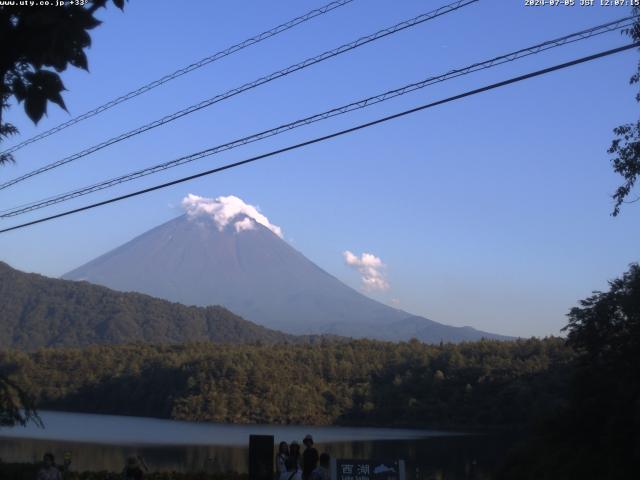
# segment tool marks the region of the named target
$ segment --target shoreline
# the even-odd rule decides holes
[[[313,425],[220,423],[189,421],[147,417],[48,410],[43,410],[39,412],[46,427],[40,428],[33,424],[24,427],[0,428],[0,438],[53,441],[76,443],[88,443],[101,445],[144,446],[227,446],[231,447],[246,446],[250,434],[272,434],[276,441],[301,437],[310,432],[319,439],[318,443],[337,443],[348,442],[420,440],[435,438],[483,434],[488,433],[471,430],[403,428],[403,427],[351,425]]]

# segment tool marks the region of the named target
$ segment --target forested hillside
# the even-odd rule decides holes
[[[268,343],[286,341],[295,341],[295,337],[262,327],[245,320],[222,307],[189,307],[136,293],[122,293],[88,283],[54,279],[35,274],[29,274],[18,271],[0,261],[0,348],[33,349],[48,346],[84,346],[94,344],[111,344],[137,342],[144,342],[160,344],[202,341],[236,343],[261,341]]]
[[[218,345],[209,343],[167,346],[136,345],[94,346],[84,349],[46,349],[31,353],[8,351],[0,354],[0,372],[6,372],[36,398],[40,408],[224,422],[255,423],[350,424],[424,426],[514,426],[527,424],[531,418],[544,416],[564,401],[567,364],[574,355],[561,339],[552,338],[544,340],[489,341],[433,346],[418,342],[390,343],[373,341],[325,342],[314,345]]]

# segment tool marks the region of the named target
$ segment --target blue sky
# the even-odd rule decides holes
[[[639,259],[640,205],[627,205],[620,217],[611,218],[611,195],[620,180],[612,173],[606,151],[615,125],[637,119],[637,106],[628,80],[639,57],[632,51],[442,106],[335,140],[117,204],[0,236],[0,259],[19,269],[57,276],[181,213],[180,200],[189,193],[210,197],[233,194],[256,206],[283,230],[286,239],[318,265],[355,288],[360,288],[359,273],[345,265],[343,251],[371,252],[385,262],[389,291],[368,294],[387,303],[397,298],[402,309],[445,323],[522,336],[558,334],[568,309]],[[522,1],[483,1],[271,83],[1,192],[2,208],[37,199],[192,152],[439,73],[627,15],[627,7],[525,7]],[[319,1],[175,2],[160,0],[152,2],[131,1],[123,14],[112,7],[100,14],[105,23],[94,31],[89,73],[73,70],[64,73],[65,102],[74,116],[169,72],[323,4]],[[351,4],[244,51],[203,68],[99,116],[16,152],[17,164],[0,169],[0,178],[6,180],[191,104],[371,32],[438,7],[446,2],[357,0]],[[438,85],[368,109],[324,122],[47,210],[51,213],[254,155],[486,84],[625,43],[627,39],[616,32]],[[26,138],[70,118],[54,105],[36,128],[17,107],[7,115]],[[44,211],[3,222],[2,227],[43,215]]]

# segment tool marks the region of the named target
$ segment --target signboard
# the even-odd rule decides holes
[[[337,459],[332,466],[332,480],[405,480],[405,466],[403,460],[386,461],[366,459]]]

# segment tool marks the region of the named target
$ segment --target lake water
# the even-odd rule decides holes
[[[133,417],[53,412],[44,411],[40,413],[45,425],[44,430],[33,426],[0,429],[0,458],[6,462],[39,461],[45,452],[51,451],[61,460],[65,451],[71,451],[75,470],[103,470],[120,471],[127,457],[136,454],[142,455],[151,470],[202,471],[216,472],[223,471],[247,472],[248,466],[248,441],[251,434],[273,434],[276,442],[283,441],[301,440],[308,432],[314,436],[319,452],[326,451],[336,458],[357,458],[404,459],[407,464],[407,476],[412,479],[425,480],[433,478],[459,479],[474,478],[489,478],[511,442],[503,437],[479,435],[465,435],[441,431],[380,428],[283,426],[211,424]]]

